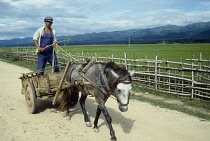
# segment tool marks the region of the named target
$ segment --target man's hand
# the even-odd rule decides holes
[[[44,48],[38,47],[38,51],[41,52],[45,51],[44,50]]]
[[[54,42],[52,45],[52,47],[58,46],[57,42]]]
[[[33,40],[34,45],[36,46],[39,52],[43,52],[44,50],[44,48],[41,48],[38,43],[37,40]]]

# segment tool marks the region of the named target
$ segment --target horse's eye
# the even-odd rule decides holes
[[[119,92],[121,92],[121,90],[119,89],[116,90]]]

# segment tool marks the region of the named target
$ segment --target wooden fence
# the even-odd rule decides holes
[[[210,59],[206,60],[202,59],[202,52],[199,59],[195,59],[193,54],[191,59],[186,59],[180,58],[180,62],[169,61],[168,59],[162,60],[158,60],[158,52],[156,55],[154,60],[145,58],[143,59],[136,58],[134,54],[134,59],[128,59],[126,52],[124,52],[124,58],[114,58],[114,54],[109,57],[97,57],[97,62],[104,62],[113,61],[119,64],[123,65],[129,70],[135,70],[135,73],[133,77],[133,82],[140,85],[144,85],[150,88],[163,92],[185,96],[189,96],[193,98],[196,97],[200,97],[210,99]],[[62,69],[70,59],[75,60],[80,62],[84,62],[86,58],[91,57],[87,54],[89,53],[79,52],[73,55],[69,52],[57,52],[57,56],[59,61],[59,65]],[[0,51],[0,55],[14,56],[18,57],[23,60],[28,61],[35,63],[37,62],[37,56],[34,50],[28,50],[24,50],[14,51],[10,51],[6,53],[4,51]]]

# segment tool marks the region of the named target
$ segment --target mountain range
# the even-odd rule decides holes
[[[127,43],[136,44],[141,44],[166,43],[210,43],[210,21],[208,22],[200,22],[183,26],[169,25],[150,28],[142,29],[134,29],[119,31],[106,32],[92,33],[81,34],[69,36],[58,36],[57,39],[59,41],[70,39],[71,40],[69,44],[70,45],[92,44],[129,44]],[[28,38],[23,38],[21,39],[17,38],[9,40],[0,40],[0,47],[5,46],[29,46],[33,45],[32,41],[32,37],[26,37]]]

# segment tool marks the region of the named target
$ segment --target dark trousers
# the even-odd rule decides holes
[[[41,53],[39,51],[38,56],[37,70],[41,70],[45,68],[47,62],[49,62],[52,67],[53,54],[49,54]],[[54,72],[60,72],[58,65],[58,63],[57,58],[55,52],[54,55]]]

